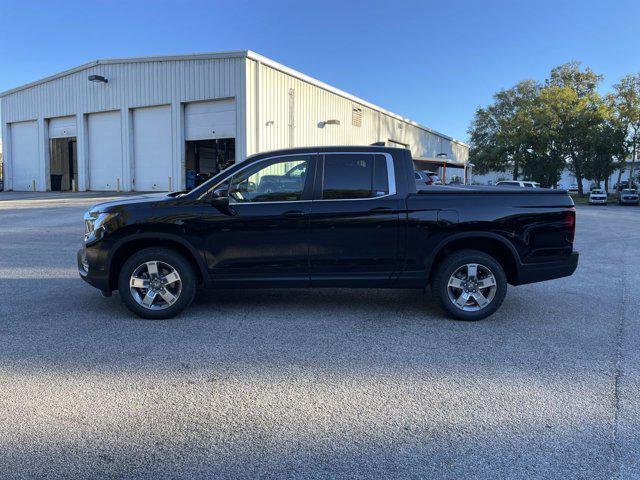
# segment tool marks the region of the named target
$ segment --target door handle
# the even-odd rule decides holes
[[[375,208],[371,209],[370,208],[369,213],[388,213],[393,211],[393,209],[389,207],[377,207]]]
[[[291,218],[295,218],[302,217],[306,215],[305,212],[297,210],[291,210],[293,211],[288,211],[284,213],[283,214],[284,217]]]

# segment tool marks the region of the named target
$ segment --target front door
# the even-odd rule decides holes
[[[310,239],[310,270],[312,286],[350,286],[356,284],[371,286],[384,286],[399,266],[399,228],[401,200],[396,193],[393,160],[389,154],[355,153],[325,154],[319,164],[311,214]]]
[[[220,281],[219,286],[238,284],[256,285],[272,283],[282,285],[309,286],[308,252],[309,219],[316,155],[312,154],[282,156],[261,160],[237,172],[219,186],[229,198],[229,207],[217,209],[211,206],[205,206],[205,218],[207,233],[207,262],[214,281]]]

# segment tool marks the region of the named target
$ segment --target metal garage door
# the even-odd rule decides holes
[[[49,139],[58,138],[64,138],[75,137],[77,132],[76,123],[76,117],[72,116],[64,117],[53,118],[49,120]]]
[[[120,112],[113,112],[97,113],[88,115],[89,185],[89,190],[100,191],[111,191],[116,189],[119,181],[122,189],[122,146]]]
[[[166,191],[170,189],[170,178],[172,174],[172,148],[171,125],[171,106],[161,106],[159,107],[133,109],[134,174],[134,190],[143,191],[161,190]]]
[[[197,140],[227,138],[235,138],[236,134],[236,108],[234,99],[221,100],[189,103],[185,105],[185,140],[190,141]]]
[[[11,149],[13,189],[17,191],[27,191],[33,189],[33,181],[36,180],[36,190],[43,189],[43,185],[40,186],[39,171],[38,127],[36,121],[15,123],[10,125],[11,139]]]

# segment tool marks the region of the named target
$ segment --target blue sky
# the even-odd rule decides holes
[[[489,103],[494,92],[525,78],[543,79],[552,66],[577,59],[605,76],[604,90],[626,73],[640,72],[640,1],[595,2],[591,1],[435,1],[266,1],[151,1],[129,2],[0,0],[0,92],[97,58],[250,49],[416,121],[464,141],[475,107]]]

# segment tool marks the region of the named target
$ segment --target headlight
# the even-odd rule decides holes
[[[92,212],[88,212],[84,214],[85,226],[85,240],[89,239],[92,236],[108,223],[110,221],[118,215],[117,213],[106,213]]]

